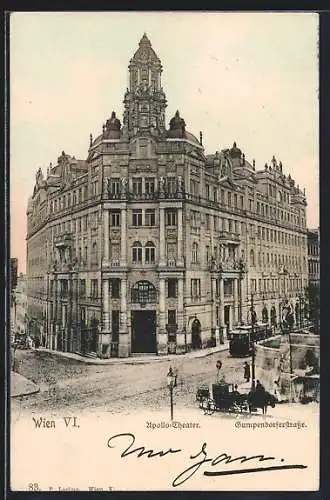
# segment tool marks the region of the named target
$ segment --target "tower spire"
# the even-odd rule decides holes
[[[130,61],[129,68],[129,86],[124,99],[125,110],[123,119],[124,129],[130,137],[136,134],[139,130],[148,131],[154,135],[165,133],[165,118],[166,98],[161,86],[161,78],[162,68],[160,60],[156,54],[145,32],[140,40],[138,48]]]

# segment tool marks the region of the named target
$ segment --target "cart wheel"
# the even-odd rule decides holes
[[[204,414],[207,415],[212,415],[216,410],[216,406],[214,400],[210,398],[206,398],[202,401],[201,406],[201,407],[204,411]]]

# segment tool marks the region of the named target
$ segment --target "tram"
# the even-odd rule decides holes
[[[253,341],[257,342],[263,340],[272,336],[272,328],[266,323],[256,323],[253,327],[253,333],[251,325],[242,325],[237,327],[230,332],[229,347],[229,352],[231,356],[235,357],[239,357],[250,356],[252,353]]]

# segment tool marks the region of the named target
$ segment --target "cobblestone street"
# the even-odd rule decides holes
[[[12,409],[33,411],[50,410],[54,411],[69,408],[73,410],[104,410],[114,413],[130,413],[139,408],[147,407],[159,409],[169,406],[169,393],[166,384],[166,375],[170,366],[178,369],[178,385],[174,392],[175,403],[177,407],[191,407],[196,406],[195,399],[196,388],[200,385],[212,383],[216,377],[216,363],[220,358],[222,362],[222,371],[225,375],[227,381],[238,383],[243,382],[243,360],[238,358],[231,358],[226,351],[197,359],[181,358],[177,361],[147,362],[143,364],[121,365],[88,365],[72,360],[57,357],[45,352],[37,351],[16,351],[16,371],[40,386],[40,392],[33,395],[16,398],[12,401]]]

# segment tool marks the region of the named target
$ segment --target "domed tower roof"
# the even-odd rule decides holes
[[[201,145],[197,138],[191,133],[186,130],[186,124],[184,119],[180,117],[180,114],[178,110],[177,110],[174,116],[170,121],[170,128],[167,132],[167,137],[172,138],[179,138],[188,140],[195,143],[196,144]]]
[[[153,49],[151,45],[151,43],[146,34],[144,33],[139,43],[139,47],[135,53],[132,59],[132,61],[141,62],[145,62],[150,60],[159,62],[160,64],[160,61],[158,57]]]
[[[231,158],[241,158],[242,152],[237,146],[236,141],[235,143],[234,141],[233,146],[229,151],[229,154]]]

